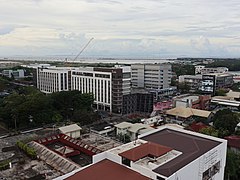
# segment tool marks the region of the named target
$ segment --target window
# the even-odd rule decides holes
[[[130,167],[130,165],[131,161],[129,159],[122,157],[122,164],[126,165]]]
[[[212,178],[215,174],[219,172],[220,168],[220,161],[217,162],[217,163],[208,169],[204,172],[203,171],[203,175],[202,180],[208,180],[212,179]]]

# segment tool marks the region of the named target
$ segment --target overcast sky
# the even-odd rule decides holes
[[[76,55],[92,36],[94,39],[82,54],[81,57],[117,57],[122,58],[127,57],[144,58],[189,57],[240,57],[240,0],[0,0],[0,56],[13,56],[18,55],[35,56],[58,55]]]

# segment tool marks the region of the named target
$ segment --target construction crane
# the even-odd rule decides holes
[[[81,50],[77,55],[72,61],[75,61],[82,53],[87,47],[94,38],[91,38],[87,43]],[[66,57],[64,64],[67,63],[67,59]]]

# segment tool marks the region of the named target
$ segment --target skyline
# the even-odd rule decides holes
[[[236,0],[223,1],[213,0],[210,2],[206,0],[185,0],[176,2],[172,0],[141,0],[137,1],[109,0],[100,1],[94,0],[71,0],[67,1],[53,0],[24,0],[20,1],[14,0],[10,2],[6,0],[1,0],[0,33],[0,56],[49,56],[60,55],[73,56],[77,54],[90,38],[94,39],[80,57],[91,57],[95,58],[102,57],[129,58],[165,58],[188,57],[240,57],[240,13],[238,9],[240,8],[240,2]]]

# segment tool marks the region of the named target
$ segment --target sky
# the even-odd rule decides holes
[[[0,0],[0,57],[27,56],[60,56],[73,57],[79,53],[85,44],[92,38],[94,39],[79,57],[92,57],[96,58],[100,57],[129,58],[165,58],[188,57],[240,57],[240,0],[127,0]]]

